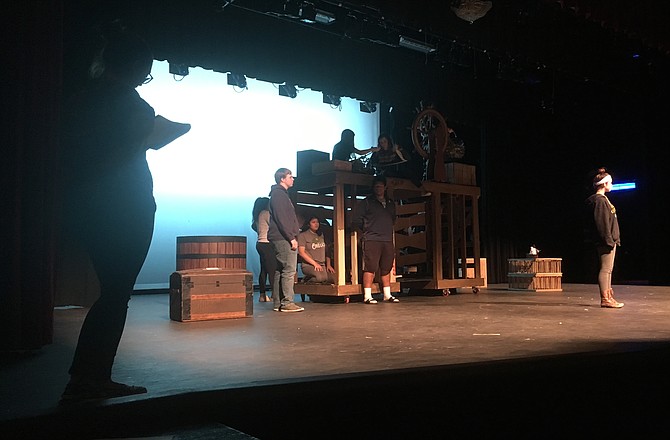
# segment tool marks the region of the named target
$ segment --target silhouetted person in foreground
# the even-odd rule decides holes
[[[61,163],[63,188],[64,230],[68,237],[77,239],[88,253],[99,281],[100,296],[90,309],[83,323],[70,371],[70,379],[61,398],[62,403],[93,399],[104,399],[148,392],[146,388],[114,382],[111,378],[113,363],[125,324],[128,305],[136,279],[146,257],[153,234],[155,206],[152,177],[146,159],[146,150],[160,148],[188,131],[191,125],[174,123],[154,114],[154,109],[140,97],[135,88],[150,81],[153,56],[145,42],[137,36],[120,28],[106,32],[104,47],[91,66],[91,81],[63,109],[63,154]]]

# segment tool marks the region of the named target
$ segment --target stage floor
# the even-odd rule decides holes
[[[506,416],[511,410],[499,394],[523,396],[527,404],[517,410],[533,410],[538,405],[561,416],[566,403],[597,406],[629,401],[624,395],[640,383],[649,397],[665,395],[670,388],[662,373],[670,358],[670,286],[615,286],[616,298],[626,304],[622,310],[600,309],[596,285],[565,285],[561,292],[538,293],[507,290],[506,285],[490,285],[476,294],[399,296],[401,303],[368,305],[356,301],[348,304],[300,303],[306,310],[301,313],[280,313],[272,311],[272,303],[259,303],[255,292],[253,318],[182,323],[169,320],[168,294],[134,295],[114,369],[114,380],[148,387],[149,393],[75,408],[57,409],[57,401],[68,378],[67,371],[86,308],[57,308],[54,319],[55,343],[35,352],[3,356],[0,373],[3,428],[12,429],[41,426],[57,437],[60,429],[72,432],[72,438],[99,438],[134,434],[157,435],[157,419],[167,427],[210,421],[218,411],[226,414],[215,420],[258,438],[314,438],[310,426],[328,420],[354,420],[356,438],[389,438],[377,424],[374,429],[364,422],[367,417],[392,427],[392,420],[418,411],[416,401],[425,402],[424,416],[435,413],[432,397],[445,407],[436,412],[467,414],[468,408],[484,420]],[[110,420],[106,413],[125,416],[126,432],[105,427],[109,423],[98,423],[98,428],[74,428],[76,413]],[[626,416],[627,408],[594,408],[582,417],[610,426]],[[431,438],[441,424],[422,420],[422,428],[412,432]],[[321,438],[338,435],[353,435],[344,428],[324,432]],[[133,413],[144,413],[146,422],[133,424]],[[286,431],[285,424],[303,428]],[[559,398],[546,393],[570,393]],[[184,417],[179,423],[171,411]],[[197,415],[186,416],[189,407]],[[361,413],[370,404],[369,415]]]

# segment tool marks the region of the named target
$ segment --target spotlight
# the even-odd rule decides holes
[[[327,95],[324,91],[323,96],[323,103],[329,104],[333,106],[339,107],[341,104],[341,97],[336,95],[328,94]]]
[[[313,4],[307,2],[303,2],[299,7],[298,12],[298,17],[302,23],[313,24],[317,23],[327,25],[335,21],[337,17],[331,12],[316,8]]]
[[[180,76],[184,77],[188,75],[189,73],[189,66],[185,64],[169,63],[169,73]]]
[[[245,75],[241,74],[233,73],[228,73],[227,78],[227,84],[230,85],[235,86],[239,88],[246,89],[247,87],[247,81]]]
[[[377,104],[374,102],[370,102],[366,101],[364,102],[360,102],[360,111],[363,112],[368,113],[372,113],[376,112],[377,108]]]
[[[295,86],[290,84],[281,84],[283,85],[279,85],[279,95],[281,96],[285,96],[291,98],[295,98],[297,95],[297,90]]]
[[[426,54],[431,53],[436,51],[435,47],[429,44],[404,36],[400,36],[399,46]]]
[[[315,21],[318,23],[324,24],[328,24],[332,23],[336,19],[335,15],[330,12],[322,10],[316,9],[315,14]]]

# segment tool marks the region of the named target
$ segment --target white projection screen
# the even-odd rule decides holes
[[[359,149],[375,145],[379,130],[379,113],[362,113],[357,100],[343,98],[339,109],[323,102],[323,93],[300,88],[295,99],[279,95],[278,85],[247,78],[248,89],[240,89],[227,84],[227,74],[191,67],[189,75],[182,77],[170,75],[168,63],[156,61],[152,69],[153,80],[137,89],[141,96],[161,115],[173,121],[190,123],[192,127],[189,133],[157,151],[150,150],[147,155],[154,181],[154,190],[157,206],[154,236],[146,261],[134,287],[138,290],[167,288],[169,276],[176,268],[176,236],[247,236],[247,270],[253,273],[255,285],[260,267],[259,258],[255,249],[256,235],[250,226],[253,202],[258,197],[268,195],[275,170],[285,166],[296,174],[296,152],[303,150],[317,150],[331,153],[343,129],[350,128],[356,133],[355,143]]]

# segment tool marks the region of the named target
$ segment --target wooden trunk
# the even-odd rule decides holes
[[[170,277],[170,316],[172,320],[183,322],[222,319],[249,317],[253,315],[253,293],[252,274],[246,271],[238,270],[206,269],[176,271]]]

